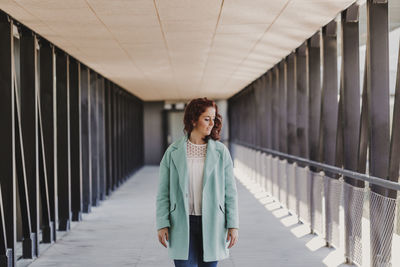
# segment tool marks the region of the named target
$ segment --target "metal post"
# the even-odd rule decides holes
[[[5,266],[15,266],[16,223],[16,188],[15,166],[15,153],[14,146],[15,142],[14,113],[14,102],[13,85],[12,81],[14,65],[13,58],[13,23],[6,14],[0,12],[0,59],[0,88],[0,119],[3,129],[0,133],[0,160],[3,164],[0,164],[0,181],[2,193],[2,203],[4,224],[0,230],[6,236],[0,240],[0,262]]]
[[[48,197],[50,216],[50,229],[52,233],[51,237],[46,237],[46,240],[56,240],[56,222],[58,218],[57,199],[57,177],[56,132],[56,104],[55,100],[56,96],[55,81],[55,65],[54,48],[51,44],[44,40],[41,40],[40,61],[40,102],[41,129],[44,152],[44,165],[46,169]]]
[[[112,186],[112,123],[111,125],[112,119],[112,110],[111,105],[112,101],[111,96],[112,96],[111,91],[111,83],[108,79],[105,82],[105,118],[105,124],[106,152],[106,188],[106,192],[105,192],[107,196],[110,195]]]
[[[99,125],[98,123],[99,139],[99,190],[100,200],[104,200],[106,192],[106,172],[105,149],[106,144],[105,133],[105,108],[104,85],[104,78],[100,76],[98,90],[98,119]]]
[[[279,72],[279,117],[278,115],[279,121],[279,151],[286,153],[287,151],[288,143],[287,145],[288,140],[287,129],[287,87],[286,80],[287,82],[287,76],[286,67],[287,65],[285,60],[283,60],[278,64]]]
[[[344,168],[347,169],[357,171],[357,152],[359,140],[360,115],[360,83],[359,79],[360,75],[359,66],[359,53],[354,52],[359,50],[358,10],[358,5],[353,5],[352,7],[342,12],[342,53],[341,86],[340,90],[343,97],[343,136]],[[345,178],[346,181],[353,185],[364,186],[349,178]]]
[[[328,25],[324,26],[322,34],[323,38],[323,83],[321,97],[321,108],[320,131],[320,144],[319,148],[320,158],[322,162],[333,165],[335,164],[336,139],[337,121],[338,107],[337,100],[338,96],[337,71],[337,38],[336,31],[337,25],[336,21],[331,21]]]
[[[25,164],[25,151],[22,131],[21,98],[21,71],[20,66],[21,60],[20,56],[21,50],[20,43],[21,45],[21,32],[18,27],[18,37],[14,39],[14,60],[15,60],[13,76],[14,87],[13,94],[14,92],[15,108],[15,150],[16,172],[18,191],[19,201],[18,201],[21,214],[22,230],[22,240],[23,245],[22,254],[22,258],[32,258],[35,253],[32,236],[31,221],[28,189],[27,184],[27,180]],[[17,224],[21,223],[17,219]]]
[[[81,84],[80,87],[81,98],[80,96],[81,116],[80,120],[81,122],[81,142],[80,147],[82,159],[82,198],[83,212],[88,213],[91,211],[92,190],[91,173],[90,166],[91,168],[90,145],[90,104],[89,69],[81,64],[80,71],[80,80]]]
[[[368,32],[367,43],[367,83],[368,101],[370,120],[370,150],[369,167],[371,175],[388,179],[389,154],[389,84],[388,27],[388,5],[387,1],[367,0],[367,7]],[[374,186],[370,189],[385,196],[387,192],[381,188]]]
[[[273,128],[272,130],[273,124],[273,113],[272,115],[273,109],[273,101],[272,97],[273,93],[273,73],[270,69],[267,74],[266,79],[267,79],[266,84],[266,109],[267,129],[267,133],[266,131],[267,139],[267,148],[272,148],[273,146],[273,138],[272,140],[273,134]]]
[[[56,96],[57,118],[57,168],[58,190],[58,206],[59,230],[64,231],[70,231],[71,211],[71,188],[70,165],[70,156],[69,113],[69,57],[61,50],[57,49],[56,54],[56,84],[57,92]]]
[[[99,175],[98,177],[99,166],[98,157],[99,159],[98,150],[98,115],[97,108],[98,102],[97,73],[91,70],[90,73],[90,92],[89,96],[90,100],[89,99],[90,106],[89,104],[90,114],[90,133],[91,155],[90,159],[91,163],[92,192],[92,206],[97,206],[99,199]]]
[[[296,62],[296,58],[294,52],[286,58],[287,66],[287,76],[286,74],[287,81],[287,141],[288,139],[287,148],[287,153],[294,155],[298,155],[297,127],[297,106],[296,69],[295,70]]]
[[[20,92],[21,102],[21,116],[22,138],[24,145],[24,159],[29,199],[29,209],[31,220],[31,227],[30,242],[23,240],[27,244],[32,248],[26,248],[23,252],[31,255],[24,254],[30,259],[34,256],[38,256],[39,252],[38,248],[39,244],[38,236],[40,227],[39,222],[39,181],[37,173],[38,163],[38,132],[37,125],[38,121],[37,112],[37,81],[38,83],[37,59],[38,49],[36,36],[27,28],[22,27],[20,40],[21,80],[21,88]]]
[[[379,0],[367,0],[367,93],[368,103],[370,144],[369,149],[369,172],[371,175],[388,179],[389,173],[390,134],[389,117],[389,55],[388,32],[388,5],[387,1]],[[372,266],[382,266],[390,264],[391,252],[383,256],[382,249],[389,247],[387,243],[392,241],[382,234],[383,218],[389,218],[388,214],[393,211],[388,210],[388,206],[377,203],[375,210],[371,209],[370,217],[371,223],[371,258]],[[378,194],[389,197],[394,197],[393,191],[385,189],[379,186],[371,185],[371,190]],[[393,225],[393,221],[384,223],[391,228],[385,231],[391,232]]]
[[[271,96],[272,102],[272,148],[275,150],[279,150],[279,138],[280,140],[279,131],[279,123],[278,119],[279,115],[279,75],[279,69],[276,67],[274,67],[273,72],[273,76],[272,97]]]
[[[82,200],[82,154],[80,150],[82,134],[81,129],[81,96],[80,63],[70,57],[69,71],[70,75],[69,74],[70,85],[69,89],[70,131],[70,151],[71,169],[70,167],[71,175],[71,199],[72,221],[81,221],[83,217],[81,213],[83,209]]]
[[[297,120],[296,129],[298,145],[298,154],[300,157],[309,158],[308,125],[309,112],[308,107],[309,107],[308,80],[307,55],[307,43],[303,43],[296,51],[295,70],[296,87],[297,99],[297,111],[296,109]]]
[[[321,74],[320,51],[320,32],[316,32],[308,41],[308,54],[309,52],[308,69],[309,93],[308,130],[307,134],[309,139],[309,153],[310,159],[315,161],[319,161],[318,154],[318,148],[319,132],[320,124],[321,102]]]
[[[343,163],[338,167],[344,167],[345,169],[357,171],[358,165],[358,153],[360,120],[360,88],[359,79],[360,75],[359,66],[359,53],[355,53],[359,48],[359,30],[358,5],[354,4],[349,8],[342,12],[341,18],[342,34],[342,59],[339,114],[338,125],[338,139],[342,142],[337,148],[340,153],[337,157]],[[349,188],[344,191],[345,195],[344,207],[345,225],[345,248],[348,262],[354,262],[355,242],[360,242],[361,237],[358,229],[362,229],[362,216],[357,216],[358,213],[354,213],[355,193]],[[359,187],[363,187],[364,183],[348,177],[344,177],[346,183]]]

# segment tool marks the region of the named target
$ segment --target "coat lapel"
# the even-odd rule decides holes
[[[185,135],[176,142],[175,146],[177,149],[170,153],[175,166],[178,172],[179,177],[179,181],[180,187],[183,193],[187,192],[186,191],[188,178],[187,155],[186,157],[187,149],[187,136]],[[220,154],[216,149],[216,145],[214,140],[210,138],[207,145],[206,157],[204,166],[203,181],[203,190],[211,174],[217,164]]]
[[[205,187],[206,183],[208,180],[215,167],[218,163],[218,160],[220,155],[218,151],[216,149],[216,145],[214,140],[210,138],[208,141],[206,156],[204,167],[203,182],[203,190]]]
[[[186,191],[186,181],[185,177],[187,177],[187,163],[186,150],[186,146],[187,136],[185,135],[174,145],[177,149],[170,153],[175,166],[178,172],[178,176],[180,187],[183,193],[187,192]]]

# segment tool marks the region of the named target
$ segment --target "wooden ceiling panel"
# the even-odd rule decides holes
[[[324,25],[336,17],[339,12],[350,5],[355,0],[294,0],[290,1],[262,0],[152,0],[67,0],[0,0],[0,8],[39,34],[115,83],[125,88],[144,100],[186,100],[193,97],[227,98],[236,93],[277,63]]]

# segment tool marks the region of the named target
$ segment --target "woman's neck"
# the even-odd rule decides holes
[[[205,144],[204,140],[202,139],[205,137],[200,134],[196,132],[192,131],[189,138],[190,142],[192,142],[194,144]]]

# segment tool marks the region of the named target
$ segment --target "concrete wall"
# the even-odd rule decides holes
[[[183,116],[184,118],[184,111],[169,111],[168,114],[168,134],[167,136],[168,144],[170,144],[174,142],[182,136],[184,135],[183,128],[184,130]]]
[[[144,165],[159,165],[163,155],[164,150],[163,137],[163,133],[164,131],[162,123],[162,113],[164,105],[164,101],[153,101],[149,102],[144,102],[144,158]]]

